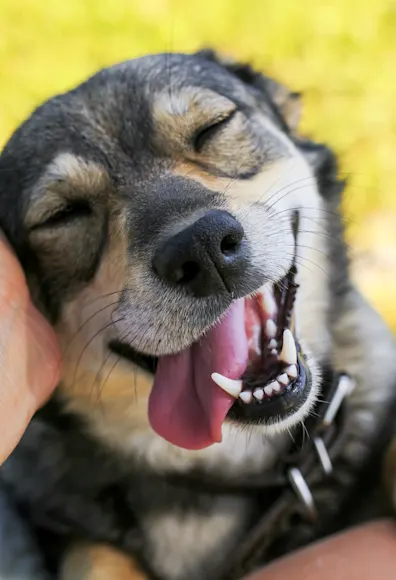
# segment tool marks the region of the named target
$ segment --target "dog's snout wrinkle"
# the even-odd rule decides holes
[[[162,280],[172,287],[182,287],[195,297],[202,297],[235,292],[243,280],[249,261],[248,249],[243,227],[231,214],[222,210],[211,210],[192,224],[167,240],[157,250],[153,259],[153,269]]]

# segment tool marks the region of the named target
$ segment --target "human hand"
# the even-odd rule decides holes
[[[392,580],[396,577],[396,527],[393,521],[380,520],[356,527],[314,544],[281,559],[261,571],[249,576],[246,580],[305,580],[371,580],[375,579]]]
[[[0,235],[0,466],[20,440],[33,414],[44,403],[55,387],[59,379],[61,363],[61,354],[56,335],[48,323],[31,302],[24,274],[14,254],[2,235]]]

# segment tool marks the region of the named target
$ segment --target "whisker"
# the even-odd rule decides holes
[[[98,301],[114,295],[122,293],[124,290],[124,288],[123,289],[116,291],[111,292],[100,295],[88,301],[83,303],[80,307],[85,308],[90,305]],[[125,288],[125,289],[129,289],[127,288]]]
[[[99,314],[104,311],[108,308],[117,304],[118,300],[105,306],[98,310],[84,321],[73,335],[65,349],[64,355],[65,357],[72,344],[78,335],[87,324],[91,321]]]
[[[124,317],[120,317],[117,321],[113,322],[113,321],[109,322],[103,326],[96,332],[94,334],[89,340],[84,347],[77,360],[75,370],[73,383],[74,385],[76,384],[77,376],[78,369],[82,359],[87,349],[92,343],[100,334],[102,332],[116,323],[121,322],[122,318]]]

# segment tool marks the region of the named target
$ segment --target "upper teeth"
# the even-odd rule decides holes
[[[252,399],[252,392],[250,391],[243,391],[239,395],[243,402],[247,403],[247,404],[251,403]]]
[[[277,312],[277,305],[271,287],[268,285],[264,285],[260,290],[259,298],[261,302],[262,307],[265,311],[269,317],[274,318]]]
[[[283,373],[283,374],[277,377],[278,382],[285,386],[289,384],[289,378],[287,374],[285,373]]]
[[[237,399],[242,391],[242,380],[237,380],[231,379],[222,375],[218,373],[214,373],[210,376],[214,382],[227,393],[233,397]]]
[[[294,379],[297,378],[298,372],[296,365],[292,365],[286,368],[286,372],[289,377]]]
[[[284,362],[289,365],[295,365],[297,362],[297,352],[295,342],[292,333],[289,329],[285,329],[283,333],[283,345],[282,350],[280,354],[280,360]]]
[[[266,323],[266,325],[265,329],[266,333],[269,338],[275,338],[277,330],[277,327],[275,323],[272,319],[268,319]]]

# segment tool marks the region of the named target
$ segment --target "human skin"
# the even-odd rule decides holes
[[[250,576],[245,580],[379,580],[396,580],[396,525],[390,521],[379,521],[352,529],[326,540],[319,542],[291,555],[281,559],[261,571]]]
[[[59,380],[61,365],[61,353],[56,335],[48,323],[31,302],[24,274],[15,256],[3,236],[0,235],[0,369],[1,373],[0,388],[0,466],[12,451],[22,436],[34,412],[46,401]]]

